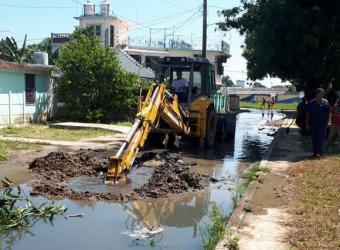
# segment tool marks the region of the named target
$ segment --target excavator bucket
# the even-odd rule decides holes
[[[123,166],[122,161],[124,160],[120,157],[112,156],[109,158],[109,162],[108,171],[106,175],[105,182],[105,184],[108,184],[113,183],[113,184],[117,183],[122,176],[121,175],[122,171],[123,173]]]

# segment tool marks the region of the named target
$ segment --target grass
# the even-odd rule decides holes
[[[214,203],[212,203],[209,214],[209,218],[211,222],[210,226],[207,228],[203,234],[203,246],[205,250],[214,250],[219,242],[224,238],[226,238],[226,247],[231,250],[239,250],[239,238],[232,233],[227,229],[228,216],[224,216],[224,211]]]
[[[242,177],[243,179],[242,183],[236,188],[236,192],[242,196],[245,192],[247,189],[249,185],[256,177],[257,173],[261,172],[264,173],[268,173],[269,171],[269,169],[267,168],[261,167],[259,163],[256,163],[248,169],[246,170]],[[260,178],[261,181],[260,182],[263,180]]]
[[[277,110],[296,110],[298,103],[296,102],[292,103],[288,103],[290,104],[282,103],[275,103],[274,105],[274,109]],[[256,103],[252,102],[240,102],[240,107],[243,108],[255,108],[260,109],[261,105],[261,103],[260,102]],[[267,105],[266,106],[267,108]]]
[[[22,142],[8,141],[0,141],[0,161],[6,160],[10,154],[16,151],[18,151],[30,149],[37,151],[40,151],[42,148],[43,147],[39,144],[34,144]]]
[[[250,204],[246,204],[243,208],[243,212],[244,211],[247,213],[251,213],[253,209],[251,205]]]
[[[293,186],[292,194],[293,204],[292,212],[294,215],[290,225],[292,229],[289,235],[290,244],[297,249],[340,249],[340,191],[339,187],[340,179],[340,156],[329,156],[323,159],[311,161],[309,160],[301,161],[289,170],[289,176]]]
[[[236,236],[229,232],[228,231],[226,235],[227,239],[227,243],[226,245],[227,249],[232,250],[238,250],[239,248],[239,240],[240,240],[238,236]]]
[[[109,135],[113,135],[113,132],[111,131],[100,129],[67,129],[49,128],[48,126],[40,125],[27,125],[29,126],[17,127],[7,127],[0,130],[0,135],[8,137],[18,137],[34,139],[47,139],[54,140],[73,141],[77,141],[81,139]]]
[[[203,234],[203,246],[205,250],[214,250],[221,239],[223,239],[226,233],[226,227],[228,219],[228,217],[224,215],[224,211],[220,208],[214,203],[211,206],[209,214],[209,219],[211,220],[211,224],[210,225]]]
[[[132,122],[128,121],[122,121],[118,122],[112,123],[112,125],[123,126],[130,127],[134,124]]]

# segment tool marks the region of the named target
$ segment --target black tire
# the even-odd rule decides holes
[[[227,136],[227,125],[225,120],[224,119],[221,121],[219,135],[218,137],[220,141],[224,142],[226,140]]]
[[[207,111],[206,130],[205,141],[205,145],[209,147],[213,146],[215,142],[217,125],[217,115],[214,106],[209,106],[209,107]]]

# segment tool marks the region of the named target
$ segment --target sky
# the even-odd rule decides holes
[[[164,31],[167,27],[167,34],[172,34],[175,26],[175,37],[181,39],[197,44],[201,44],[202,34],[202,0],[111,0],[114,14],[135,24],[134,28],[130,32],[131,36],[141,40],[147,40],[149,37],[151,27],[152,39],[157,40],[162,40],[164,36]],[[82,5],[86,0],[61,0],[57,1],[53,0],[0,0],[0,38],[10,35],[20,42],[27,33],[29,43],[38,43],[43,39],[50,36],[50,33],[69,33],[73,31],[74,27],[78,25],[78,21],[73,18],[82,14]],[[246,60],[241,56],[242,52],[241,46],[244,40],[237,31],[225,32],[219,31],[215,24],[223,19],[219,17],[217,12],[225,8],[230,8],[239,5],[239,0],[208,0],[208,46],[213,47],[223,40],[231,44],[230,52],[232,56],[228,61],[225,68],[225,74],[229,75],[235,83],[236,80],[246,80],[247,76],[246,71]],[[281,83],[280,79],[269,78],[262,81],[268,87]],[[98,6],[101,0],[91,0]]]

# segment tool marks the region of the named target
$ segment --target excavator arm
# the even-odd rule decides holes
[[[165,84],[159,84],[155,83],[151,85],[144,101],[140,103],[139,112],[137,113],[135,121],[133,125],[116,155],[109,158],[109,165],[106,177],[106,182],[116,182],[121,176],[122,172],[128,171],[133,163],[138,152],[144,145],[152,128],[156,128],[161,117],[175,132],[183,134],[189,134],[190,128],[186,125],[185,120],[188,115],[183,110],[179,104],[178,99],[176,95],[173,96],[166,88]]]

